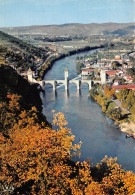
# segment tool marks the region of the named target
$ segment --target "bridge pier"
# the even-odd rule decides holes
[[[69,81],[67,80],[65,80],[65,90],[68,90],[69,86]]]
[[[76,81],[77,89],[78,90],[80,90],[81,85],[81,81],[79,80]]]
[[[93,89],[92,88],[92,81],[90,79],[89,84],[89,90]]]
[[[55,80],[52,84],[53,88],[53,90],[56,90],[57,82]]]

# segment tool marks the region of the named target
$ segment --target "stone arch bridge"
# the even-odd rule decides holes
[[[33,77],[31,72],[30,71],[29,69],[28,74],[28,80],[31,82],[39,84],[44,90],[45,85],[49,83],[50,84],[53,86],[53,90],[57,90],[56,89],[59,84],[63,84],[65,86],[65,90],[67,90],[69,88],[69,84],[71,83],[75,83],[77,87],[77,90],[81,89],[81,85],[84,83],[87,83],[89,87],[89,91],[90,89],[91,91],[93,84],[97,83],[104,84],[104,77],[103,80],[101,76],[101,81],[89,80],[78,80],[74,79],[70,80],[68,78],[68,71],[69,70],[65,69],[65,80],[48,80],[36,81]]]
[[[47,83],[48,85],[48,83],[52,85],[53,89],[53,90],[57,90],[56,89],[59,84],[63,84],[65,86],[65,90],[67,90],[69,88],[69,84],[74,83],[76,84],[77,88],[77,90],[80,90],[81,89],[81,85],[84,83],[87,83],[89,88],[89,90],[91,90],[94,83],[101,83],[101,81],[84,80],[79,80],[71,79],[73,80],[68,80],[66,83],[65,80],[43,80],[41,84],[40,82],[41,87],[44,88]]]

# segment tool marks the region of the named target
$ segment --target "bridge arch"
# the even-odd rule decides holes
[[[92,81],[90,80],[81,80],[81,86],[83,83],[87,83],[89,88],[90,91],[92,87]]]
[[[68,90],[68,83],[65,82],[65,80],[57,80],[56,82],[56,86],[60,85],[58,84],[63,84],[66,90],[67,88]]]
[[[65,81],[61,81],[57,80],[56,82],[57,86],[59,84],[64,84],[65,86]]]
[[[53,84],[51,83],[44,83],[44,88],[53,88]]]
[[[57,83],[54,79],[54,81],[48,81],[50,80],[46,81],[45,79],[44,84],[44,88],[46,84],[51,84],[53,88],[53,90],[56,90]]]
[[[70,79],[69,84],[72,83],[73,83],[77,86],[77,90],[81,89],[80,88],[81,82],[80,80],[73,80],[75,79],[71,80]]]
[[[84,83],[81,83],[80,89],[82,89],[86,87],[87,87],[89,91],[89,84],[86,82],[82,82]]]

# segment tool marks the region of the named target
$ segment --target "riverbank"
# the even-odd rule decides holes
[[[100,46],[95,46],[93,47],[87,46],[83,48],[75,49],[77,50],[72,50],[67,53],[60,54],[57,56],[52,56],[47,59],[44,63],[39,71],[38,78],[38,80],[42,80],[47,72],[49,71],[47,70],[50,70],[55,62],[68,56],[74,55],[74,54],[86,51],[90,51],[96,49],[104,48],[106,46],[102,45]]]
[[[126,133],[129,134],[135,138],[135,124],[131,121],[127,122],[124,122],[120,124],[119,123],[119,127],[121,131]]]
[[[130,119],[125,117],[127,114],[128,113],[123,114],[123,112],[122,107],[118,106],[113,100],[105,96],[100,89],[100,87],[95,87],[90,91],[90,95],[102,108],[102,112],[104,112],[107,116],[115,121],[115,124],[121,131],[131,135],[134,139],[135,137],[135,125]]]

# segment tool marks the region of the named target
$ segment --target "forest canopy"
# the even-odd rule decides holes
[[[53,117],[54,115],[53,123],[56,127],[56,131],[46,124],[43,119],[39,118],[37,109],[33,107],[29,110],[25,110],[21,107],[20,102],[21,97],[16,94],[7,94],[7,101],[0,102],[0,122],[1,126],[0,141],[0,151],[1,155],[0,160],[1,161],[0,168],[0,193],[3,194],[9,193],[14,194],[72,194],[79,194],[81,195],[86,194],[97,195],[107,194],[133,194],[135,191],[135,175],[130,171],[123,170],[120,165],[116,162],[116,158],[110,158],[106,156],[101,162],[94,167],[90,165],[90,162],[85,161],[76,163],[72,161],[72,155],[78,154],[81,144],[82,143],[74,144],[75,137],[72,134],[71,130],[67,128],[67,122],[63,114],[64,113],[55,113],[53,110]]]

